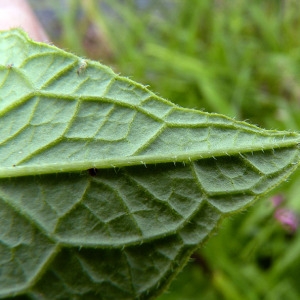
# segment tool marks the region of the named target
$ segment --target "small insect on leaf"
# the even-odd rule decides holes
[[[77,69],[77,73],[78,77],[82,72],[84,72],[87,67],[87,63],[86,60],[82,60],[79,65],[79,68]]]
[[[15,64],[9,63],[11,64],[7,64],[6,67],[8,69],[12,69],[14,65]]]

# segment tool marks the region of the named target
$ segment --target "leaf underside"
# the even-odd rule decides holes
[[[35,299],[148,299],[160,293],[183,266],[191,254],[212,232],[224,216],[244,208],[288,177],[297,167],[299,160],[299,134],[266,130],[216,114],[209,114],[179,107],[157,96],[141,85],[115,74],[108,68],[96,62],[84,60],[50,45],[33,42],[20,29],[0,33],[0,249],[0,299],[20,294]],[[93,176],[86,170],[97,167],[98,173]]]

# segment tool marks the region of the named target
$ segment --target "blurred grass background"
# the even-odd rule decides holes
[[[270,129],[300,130],[300,4],[299,0],[254,0],[250,1],[242,0],[127,0],[63,0],[30,0],[32,5],[54,44],[81,56],[96,59],[112,67],[116,72],[149,86],[156,93],[182,106],[220,113]],[[275,208],[268,195],[253,206],[223,222],[216,235],[191,257],[191,261],[173,282],[168,291],[158,300],[193,300],[198,299],[255,300],[259,299],[274,300],[279,299],[300,300],[300,241],[299,230],[291,230],[274,218]],[[289,210],[297,217],[300,210],[300,170],[287,182],[279,187],[273,194],[281,194],[284,199],[282,207]]]

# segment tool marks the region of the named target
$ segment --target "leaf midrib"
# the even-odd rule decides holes
[[[118,157],[100,160],[71,162],[67,161],[63,163],[45,164],[32,164],[17,166],[17,165],[9,167],[0,167],[0,178],[26,176],[70,172],[80,172],[91,168],[104,169],[113,169],[124,167],[142,165],[146,168],[148,164],[171,163],[183,163],[183,164],[202,159],[210,158],[214,158],[222,156],[233,156],[240,155],[243,153],[262,152],[270,150],[274,150],[280,148],[287,148],[289,147],[296,148],[299,141],[299,136],[295,134],[295,139],[291,140],[274,143],[264,144],[263,149],[257,145],[253,146],[243,147],[236,146],[234,149],[230,148],[223,148],[222,150],[189,152],[187,151],[180,153],[167,153],[164,155],[141,155],[125,157]]]

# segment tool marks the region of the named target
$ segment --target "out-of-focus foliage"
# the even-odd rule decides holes
[[[47,25],[51,37],[56,44],[75,53],[97,59],[114,67],[115,71],[131,76],[135,80],[150,85],[153,90],[183,106],[218,112],[268,128],[287,130],[299,130],[300,126],[300,34],[299,0],[268,1],[223,0],[194,0],[190,1],[172,0],[141,0],[131,1],[112,0],[94,1],[90,0],[40,1],[30,1],[39,4],[37,10],[44,21],[50,16]],[[194,299],[300,299],[300,288],[298,282],[300,266],[300,237],[298,231],[284,227],[274,216],[278,209],[267,198],[240,216],[235,216],[223,224],[218,233],[205,247],[195,254],[193,261],[171,285],[170,291],[159,299]],[[282,208],[291,210],[296,216],[300,209],[299,171],[277,192],[283,195]],[[223,250],[222,255],[218,250],[221,246]],[[234,234],[235,240],[228,240]]]

